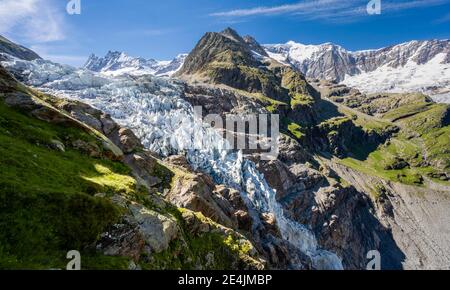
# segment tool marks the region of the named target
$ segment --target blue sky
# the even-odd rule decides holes
[[[55,61],[81,66],[91,52],[102,56],[109,50],[124,51],[133,56],[160,59],[170,59],[180,53],[189,52],[206,31],[219,31],[230,25],[242,34],[251,34],[261,43],[282,43],[292,40],[307,44],[317,44],[325,42],[333,42],[341,45],[350,50],[377,48],[415,39],[450,38],[450,0],[381,0],[381,15],[368,15],[366,7],[370,0],[203,0],[81,0],[81,15],[69,15],[65,9],[69,0],[0,0],[0,34],[35,50],[44,57]]]

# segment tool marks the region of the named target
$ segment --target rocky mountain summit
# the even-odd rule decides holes
[[[111,74],[103,72],[134,66],[141,68],[148,64],[142,59],[131,59],[119,53],[111,53],[112,62],[93,57],[88,69],[77,69],[38,59],[31,61],[6,54],[1,63],[9,72],[0,69],[2,167],[9,174],[0,180],[0,193],[6,201],[0,224],[6,231],[1,230],[0,268],[62,268],[66,248],[80,249],[86,262],[85,268],[180,269],[366,269],[367,252],[380,251],[382,269],[447,269],[449,264],[448,197],[450,193],[449,105],[435,103],[430,97],[419,93],[401,94],[368,94],[333,81],[308,79],[295,67],[275,57],[250,36],[242,37],[230,28],[221,32],[208,32],[200,40],[172,79],[156,77],[152,72],[137,74]],[[277,140],[279,154],[276,159],[266,160],[262,149],[236,150],[223,139],[223,130],[215,130],[194,114],[193,106],[202,106],[204,114],[216,114],[225,119],[227,115],[279,114],[281,134]],[[25,172],[17,160],[23,160],[29,170]],[[37,235],[31,235],[25,228],[38,229]],[[70,221],[68,231],[60,220]],[[47,240],[56,241],[49,246],[43,247]],[[270,136],[258,136],[263,143]],[[33,204],[24,212],[25,204]]]

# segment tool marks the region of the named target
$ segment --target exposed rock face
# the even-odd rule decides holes
[[[135,178],[143,185],[149,188],[154,187],[161,184],[164,180],[154,175],[157,166],[158,166],[156,158],[149,153],[150,152],[142,152],[129,154],[125,156],[124,161],[133,171]]]
[[[292,218],[315,229],[320,244],[327,249],[334,251],[343,259],[345,267],[349,269],[360,269],[365,267],[367,252],[376,247],[379,237],[383,237],[387,241],[392,241],[388,231],[372,217],[373,206],[363,194],[358,194],[350,189],[342,189],[330,186],[327,176],[310,167],[315,162],[311,155],[293,138],[282,135],[279,141],[279,159],[274,161],[260,161],[258,153],[247,157],[255,162],[259,171],[264,174],[271,187],[277,190],[277,196],[287,212],[292,213]],[[194,87],[189,86],[185,98],[194,104],[203,106],[207,114],[216,113],[223,115],[232,112],[240,113],[264,111],[263,107],[258,102],[223,89],[220,90],[198,86]],[[262,250],[269,261],[275,267],[280,267],[288,261],[293,261],[282,255],[289,253],[289,246],[279,240],[279,233],[272,216],[263,216],[265,233],[270,233],[271,238],[261,237]],[[329,198],[324,192],[339,192],[339,199],[335,201]],[[402,268],[397,263],[393,262],[385,268]],[[310,267],[304,257],[298,258],[306,268]],[[318,205],[320,198],[325,200],[322,206]],[[324,223],[331,224],[333,230],[329,227],[323,227]],[[345,216],[338,220],[335,216],[342,216],[345,212]],[[354,216],[362,216],[354,221]],[[350,246],[353,247],[351,252],[347,251]],[[230,201],[230,196],[225,195],[226,199]],[[241,227],[243,222],[238,222]],[[309,165],[303,165],[310,161]]]
[[[91,127],[85,123],[74,118],[62,112],[34,96],[29,93],[22,92],[6,93],[2,97],[6,105],[11,107],[29,112],[30,115],[40,120],[55,124],[59,124],[71,127],[75,127],[83,130],[87,132],[91,132]],[[69,144],[65,144],[86,153],[92,157],[107,157],[113,160],[118,160],[122,158],[123,154],[121,150],[109,140],[98,137],[97,143],[89,143],[82,140],[75,140]],[[54,142],[48,145],[51,147],[55,146]],[[59,145],[57,149],[62,148]]]
[[[264,56],[268,57],[268,55],[264,48],[251,36],[249,35],[245,36],[244,35],[243,39],[247,44],[251,50],[261,55],[262,56]]]
[[[444,186],[433,189],[419,188],[390,182],[363,174],[354,170],[334,164],[333,167],[337,173],[353,184],[358,191],[369,193],[375,188],[382,192],[381,197],[374,201],[376,205],[376,215],[382,224],[391,231],[396,245],[403,253],[403,258],[399,260],[405,269],[448,269],[450,259],[448,246],[449,235],[448,226],[449,220],[447,212],[449,204],[448,195],[450,188]],[[380,237],[380,243],[385,245],[385,241]],[[382,253],[383,264],[385,257]]]
[[[450,62],[450,40],[430,40],[428,41],[413,41],[376,50],[350,52],[337,45],[329,43],[318,45],[305,45],[293,42],[279,45],[269,45],[265,47],[270,56],[281,62],[294,66],[308,77],[335,81],[357,88],[366,93],[375,93],[384,92],[397,93],[422,92],[430,96],[438,102],[449,103],[450,76],[449,72]]]
[[[122,222],[117,224],[112,225],[110,229],[104,233],[102,235],[96,246],[97,249],[110,256],[125,256],[131,258],[135,262],[139,261],[140,257],[145,245],[145,241],[143,236],[139,229],[136,221],[130,216],[128,216],[123,218]]]
[[[323,96],[335,102],[355,109],[371,116],[381,117],[385,114],[406,105],[423,104],[432,104],[433,102],[431,98],[421,93],[387,93],[365,94],[362,93],[358,90],[345,85],[323,80],[312,80],[312,84],[321,92]]]
[[[238,223],[236,218],[233,215],[234,212],[230,202],[215,192],[215,184],[209,176],[199,173],[195,174],[187,174],[176,179],[171,189],[165,197],[172,203],[180,207],[187,208],[199,212],[219,223],[228,227],[237,228]]]
[[[279,141],[279,156],[277,160],[269,161],[261,161],[259,153],[249,151],[246,157],[255,162],[257,168],[264,176],[269,185],[277,191],[277,198],[291,218],[312,228],[316,234],[321,247],[336,253],[342,258],[345,269],[364,269],[367,262],[366,254],[371,250],[381,248],[380,239],[384,240],[385,268],[400,269],[401,265],[402,253],[396,246],[389,231],[373,216],[374,206],[364,194],[359,193],[352,187],[344,188],[337,183],[338,175],[329,170],[319,171],[319,167],[311,152],[327,152],[342,157],[351,151],[350,147],[360,143],[372,144],[376,147],[390,135],[382,136],[374,132],[368,133],[354,124],[353,120],[340,113],[337,106],[319,98],[314,89],[308,88],[309,84],[302,85],[302,76],[285,72],[280,68],[282,86],[294,96],[306,93],[306,97],[297,102],[290,100],[287,106],[278,106],[277,111],[281,117],[295,122],[305,127],[303,132],[308,136],[300,141],[293,138],[282,135]],[[191,83],[186,86],[185,99],[195,106],[201,105],[207,114],[218,114],[223,117],[230,113],[239,114],[267,112],[267,104],[260,100],[225,87],[215,88],[210,85]],[[224,46],[215,43],[226,43],[230,40],[230,45],[240,45],[240,37],[228,30],[225,34],[208,34],[201,40],[180,72],[185,77],[204,70],[194,61],[195,57],[203,59],[202,68],[209,66],[208,61],[213,61],[214,57],[208,58],[202,54],[211,52],[205,48],[214,44],[215,54],[228,49]],[[257,244],[262,245],[262,249],[271,264],[277,267],[286,262],[283,253],[289,246],[279,241],[280,234],[273,216],[263,214],[261,218],[265,234],[257,238]],[[236,83],[230,84],[220,79],[213,82],[235,87]],[[309,264],[304,258],[299,258],[306,268]],[[252,91],[247,86],[246,91]]]
[[[237,240],[240,246],[246,247],[245,253],[240,253],[238,257],[231,253],[223,253],[230,262],[230,267],[234,269],[260,270],[265,267],[263,260],[259,259],[259,254],[244,237],[231,229],[214,223],[197,213],[187,210],[181,212],[182,223],[169,214],[163,211],[171,206],[159,197],[153,196],[153,200],[158,206],[158,212],[116,194],[110,200],[127,212],[120,222],[111,226],[101,237],[96,244],[96,249],[106,255],[115,256],[122,256],[131,258],[136,266],[149,263],[154,266],[168,267],[164,263],[171,261],[156,261],[151,256],[168,250],[175,240],[178,240],[179,247],[173,258],[182,253],[187,254],[190,246],[184,235],[188,234],[191,238],[199,238],[203,236],[212,234]],[[185,257],[191,261],[183,261],[187,265],[194,263],[193,267],[199,270],[204,269],[217,268],[217,265],[225,261],[215,260],[213,250],[204,257]],[[224,256],[218,258],[223,259]]]
[[[150,248],[153,251],[157,253],[168,249],[169,243],[179,235],[179,229],[176,220],[160,214],[154,211],[148,209],[141,205],[133,204],[129,206],[129,208],[138,226],[139,231],[142,235],[146,243]]]
[[[266,96],[275,100],[289,102],[289,93],[288,89],[283,87],[282,80],[282,75],[289,73],[296,74],[291,69],[285,66],[281,66],[271,59],[267,58],[266,54],[262,54],[255,55],[255,49],[261,52],[261,49],[254,39],[247,38],[247,41],[242,38],[232,29],[227,29],[220,33],[209,32],[204,35],[193,50],[188,56],[183,66],[175,75],[185,80],[198,81],[215,84],[222,84],[251,93],[261,93]],[[305,87],[301,88],[307,93],[308,88],[305,81]]]

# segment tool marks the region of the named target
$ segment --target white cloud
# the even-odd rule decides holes
[[[4,34],[14,38],[29,42],[36,42],[41,43],[61,40],[65,38],[64,31],[64,14],[62,9],[58,11],[55,7],[55,0],[0,0],[0,34]],[[60,1],[59,3],[65,3]]]
[[[252,8],[248,9],[240,9],[223,12],[214,13],[210,15],[213,16],[238,17],[248,16],[263,15],[290,14],[296,12],[300,12],[307,9],[313,11],[321,8],[326,5],[333,5],[339,3],[345,2],[346,1],[334,0],[323,0],[313,1],[304,1],[293,4],[279,5],[281,6],[265,7],[266,6]],[[354,1],[348,1],[353,3]]]
[[[341,20],[350,21],[362,16],[367,16],[366,7],[370,0],[305,0],[296,3],[269,7],[265,6],[256,7],[245,9],[239,9],[214,13],[209,16],[228,18],[242,18],[252,16],[292,15],[301,16],[308,20],[315,19],[321,19],[331,21]],[[404,10],[418,8],[442,5],[450,2],[450,0],[395,0],[381,0],[382,9],[382,13],[391,13]]]

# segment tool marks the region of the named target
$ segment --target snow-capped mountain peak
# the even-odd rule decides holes
[[[119,75],[124,74],[139,75],[148,74],[158,76],[170,76],[178,70],[182,65],[187,55],[182,53],[172,60],[166,61],[159,61],[152,59],[146,59],[139,57],[132,57],[123,52],[113,51],[109,51],[104,57],[99,57],[93,54],[89,57],[86,63],[83,67],[89,70],[107,75]]]
[[[420,91],[431,95],[440,100],[447,98],[450,102],[450,40],[430,40],[424,41],[414,40],[407,42],[383,48],[359,51],[349,51],[338,45],[331,43],[326,43],[318,45],[307,45],[290,41],[284,44],[266,45],[264,46],[270,56],[280,62],[294,66],[310,78],[334,80],[359,89],[364,92],[399,92]]]

